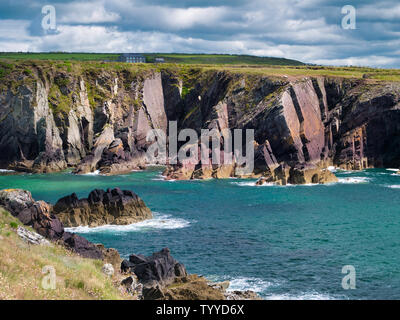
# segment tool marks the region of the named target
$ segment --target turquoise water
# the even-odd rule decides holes
[[[400,299],[400,177],[390,170],[371,170],[360,172],[337,172],[340,183],[330,185],[302,186],[254,186],[254,180],[221,180],[170,182],[159,179],[161,169],[154,168],[147,171],[118,176],[77,176],[67,173],[56,174],[0,176],[0,188],[22,188],[30,190],[36,199],[42,199],[53,203],[62,196],[75,192],[80,196],[87,196],[90,190],[97,188],[117,187],[134,190],[155,213],[155,219],[130,226],[103,227],[95,229],[81,228],[75,229],[90,240],[116,248],[125,257],[132,253],[150,254],[168,245],[176,258],[185,264],[189,272],[201,274],[215,280],[231,280],[232,289],[254,289],[267,299],[367,299]],[[344,265],[353,265],[356,270],[356,290],[344,290],[341,285],[343,275],[341,271]]]

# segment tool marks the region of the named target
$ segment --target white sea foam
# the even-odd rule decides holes
[[[84,174],[81,175],[85,176],[93,176],[100,175],[100,172],[101,171],[97,170],[96,171]]]
[[[0,169],[0,173],[4,173],[15,172],[14,170],[2,169]]]
[[[179,229],[188,227],[192,223],[188,221],[180,218],[175,218],[170,215],[154,213],[154,218],[140,222],[128,225],[107,225],[91,228],[87,226],[83,226],[70,228],[65,229],[70,232],[81,233],[107,232],[112,233],[137,232],[141,232],[146,231],[157,229]]]
[[[265,298],[267,300],[332,300],[343,299],[346,297],[337,297],[327,294],[315,292],[301,292],[303,293],[295,294],[276,294],[266,295]]]
[[[387,185],[386,187],[394,189],[400,189],[400,185]]]
[[[230,182],[230,184],[241,186],[246,186],[255,187],[257,186],[255,182],[253,181],[243,181],[241,182]]]
[[[391,168],[389,168],[385,170],[392,171],[398,172],[400,169]]]
[[[370,178],[366,177],[350,177],[346,178],[338,178],[339,181],[337,182],[344,184],[359,184],[368,183],[370,180]]]
[[[251,290],[257,293],[264,293],[269,287],[276,286],[277,284],[257,278],[240,277],[230,280],[229,279],[230,285],[227,290],[228,291],[240,291]]]

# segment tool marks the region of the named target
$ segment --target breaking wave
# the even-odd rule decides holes
[[[107,225],[91,228],[87,226],[71,227],[73,228],[66,228],[67,232],[82,233],[101,233],[105,232],[110,233],[141,232],[144,232],[152,230],[161,229],[167,230],[168,229],[179,229],[188,227],[192,223],[184,219],[172,217],[171,215],[164,214],[154,213],[154,218],[140,222],[128,225]]]

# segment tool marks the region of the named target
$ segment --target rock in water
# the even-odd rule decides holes
[[[135,223],[143,220],[152,218],[151,210],[146,206],[143,200],[131,191],[116,188],[105,191],[96,189],[91,192],[88,198],[79,199],[75,193],[60,199],[54,207],[54,212],[61,221],[68,227],[85,226],[94,227],[108,224],[119,225],[125,225]]]
[[[177,277],[183,277],[187,275],[186,268],[172,257],[168,248],[164,248],[159,252],[153,253],[153,255],[149,257],[134,254],[129,257],[129,261],[124,260],[121,265],[122,272],[130,271],[134,272],[140,282],[147,286],[153,286],[157,284],[164,286],[173,283]]]
[[[279,166],[271,172],[266,176],[260,178],[256,183],[256,185],[261,185],[269,183],[280,185],[285,185],[290,184],[294,185],[309,184],[320,184],[333,183],[338,181],[337,177],[331,172],[327,169],[322,169],[318,167],[309,165],[290,167],[284,164]]]

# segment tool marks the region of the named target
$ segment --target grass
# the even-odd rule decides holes
[[[129,296],[122,293],[113,285],[113,280],[104,275],[101,271],[103,265],[102,261],[81,258],[59,245],[53,244],[49,246],[33,246],[22,241],[16,233],[15,228],[22,223],[0,207],[0,299],[37,300],[52,299],[61,300],[122,299],[129,299]],[[42,280],[46,275],[41,272],[45,266],[55,267],[56,275],[56,289],[43,289]]]
[[[160,53],[145,53],[146,60],[151,63],[154,62],[156,57],[163,57],[166,63],[193,64],[237,64],[260,65],[303,65],[303,63],[299,61],[289,59],[269,57],[261,57],[246,55],[211,54],[198,54]],[[0,54],[0,59],[34,60],[49,60],[72,61],[93,61],[116,60],[119,56],[119,54],[104,53],[77,53],[55,52],[32,53],[4,52]]]
[[[238,65],[289,65],[296,66],[305,65],[302,62],[294,60],[282,58],[266,57],[262,57],[247,55],[239,55],[217,54],[183,54],[175,53],[173,54],[153,53],[151,54],[145,54],[147,62],[154,62],[156,57],[160,57],[164,58],[166,63],[189,64],[215,64]]]
[[[30,60],[60,60],[83,61],[94,61],[113,60],[118,59],[116,58],[120,55],[116,54],[88,53],[73,53],[55,52],[33,53],[26,53],[7,52],[0,53],[0,59],[7,59]]]

